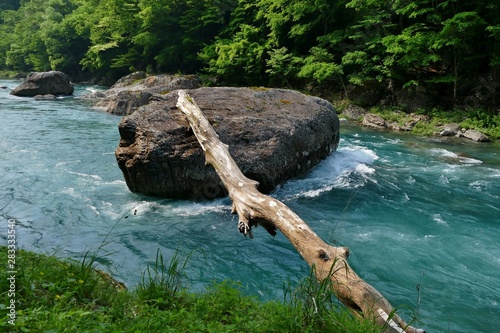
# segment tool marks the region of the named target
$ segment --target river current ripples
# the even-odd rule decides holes
[[[408,135],[373,131],[341,122],[341,140],[338,150],[305,175],[282,185],[272,194],[293,209],[327,242],[349,247],[351,251],[350,262],[358,274],[397,306],[405,319],[418,318],[414,325],[430,332],[496,332],[500,326],[500,146],[496,143],[479,144],[460,140],[443,142],[433,138],[418,138]],[[78,259],[99,249],[98,261],[101,266],[130,287],[137,284],[148,264],[153,264],[158,250],[167,258],[176,252],[191,257],[186,270],[188,288],[201,290],[214,281],[229,279],[240,281],[245,292],[266,299],[282,299],[284,284],[294,284],[308,275],[309,268],[282,234],[273,238],[261,227],[254,231],[254,239],[244,238],[237,230],[237,218],[230,214],[230,201],[226,198],[204,203],[152,198],[129,192],[114,157],[119,138],[117,127],[120,118],[94,109],[90,103],[77,97],[99,87],[77,86],[75,96],[46,102],[8,95],[20,81],[0,80],[0,101],[0,208],[1,238],[6,244],[8,219],[15,219],[18,246],[33,251]]]

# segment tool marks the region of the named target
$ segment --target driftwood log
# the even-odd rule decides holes
[[[228,146],[222,143],[211,125],[193,99],[180,89],[177,106],[185,115],[205,154],[206,164],[212,165],[223,182],[233,203],[232,212],[238,214],[239,218],[238,229],[242,234],[252,236],[252,226],[262,225],[270,234],[275,235],[277,228],[285,235],[308,264],[314,268],[314,272],[318,280],[331,279],[333,291],[339,300],[354,313],[365,318],[372,318],[380,325],[386,327],[388,332],[396,332],[421,333],[426,331],[408,325],[403,321],[390,304],[376,289],[361,279],[347,263],[349,252],[347,247],[335,247],[323,241],[302,219],[283,203],[267,195],[260,193],[257,189],[257,182],[246,177],[241,171],[229,153]]]

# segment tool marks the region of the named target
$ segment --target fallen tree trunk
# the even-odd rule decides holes
[[[347,262],[349,251],[347,247],[335,247],[324,242],[302,219],[283,203],[269,196],[260,193],[257,189],[257,182],[246,177],[241,171],[229,153],[228,147],[219,140],[218,136],[202,112],[191,97],[187,95],[184,91],[180,90],[177,106],[186,116],[205,154],[206,162],[214,167],[225,186],[233,203],[232,212],[238,214],[239,218],[238,229],[242,234],[252,236],[252,226],[261,225],[274,236],[278,228],[289,240],[309,265],[314,268],[314,272],[318,280],[330,279],[332,288],[335,294],[342,303],[354,313],[367,318],[374,318],[377,323],[386,327],[389,332],[396,332],[421,333],[425,331],[408,325],[395,313],[394,309],[386,299],[374,288],[363,280],[352,270]]]

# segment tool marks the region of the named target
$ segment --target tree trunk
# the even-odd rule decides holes
[[[351,268],[347,262],[349,251],[347,247],[335,247],[324,242],[302,219],[283,203],[269,196],[260,193],[257,189],[257,182],[245,177],[228,151],[228,147],[219,140],[218,136],[202,112],[191,97],[181,90],[178,99],[177,106],[186,116],[205,154],[206,163],[213,166],[224,184],[233,203],[232,212],[238,214],[239,218],[238,229],[242,234],[252,236],[252,226],[261,225],[274,236],[278,228],[289,240],[309,265],[314,268],[314,272],[318,280],[331,279],[333,291],[340,301],[355,314],[368,318],[374,318],[377,323],[386,327],[389,332],[404,332],[421,333],[426,331],[409,326],[395,313],[393,308],[387,300],[374,288],[359,277]]]

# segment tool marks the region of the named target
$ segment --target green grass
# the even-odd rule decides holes
[[[95,257],[89,255],[81,262],[67,260],[20,250],[16,256],[16,301],[17,317],[14,326],[8,323],[7,306],[12,298],[8,296],[9,282],[4,268],[0,277],[0,302],[1,316],[0,331],[5,332],[292,332],[381,332],[381,328],[366,320],[357,319],[335,300],[328,288],[316,282],[311,274],[297,288],[287,287],[284,301],[261,302],[255,297],[242,294],[238,283],[228,281],[213,284],[201,293],[191,293],[182,286],[186,278],[184,271],[187,260],[175,255],[167,263],[159,251],[154,265],[144,271],[142,281],[134,291],[123,288],[107,275],[94,270]],[[7,263],[7,247],[0,247],[0,262]],[[269,283],[281,283],[276,280]]]
[[[485,109],[477,108],[472,109],[458,109],[450,111],[446,111],[438,109],[426,110],[422,110],[420,113],[428,115],[431,120],[428,124],[417,124],[414,129],[414,133],[428,135],[439,130],[439,127],[447,123],[455,123],[459,124],[461,128],[468,129],[475,129],[487,135],[492,139],[500,139],[500,114],[496,114]]]

